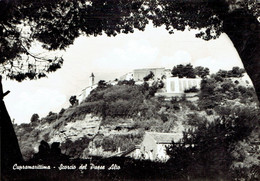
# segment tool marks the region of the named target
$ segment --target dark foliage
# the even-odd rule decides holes
[[[223,101],[239,99],[241,103],[250,102],[256,102],[257,104],[257,98],[255,97],[254,88],[252,87],[245,87],[238,84],[233,83],[231,80],[227,79],[222,79],[222,81],[218,81],[220,76],[216,75],[218,76],[213,76],[213,78],[206,78],[201,81],[201,90],[199,94],[199,104],[200,108],[207,109],[211,109],[223,103]]]
[[[141,139],[142,141],[143,134],[131,134],[127,135],[114,135],[109,137],[105,137],[102,141],[101,145],[104,150],[106,151],[110,151],[114,152],[118,149],[116,148],[120,148],[121,151],[125,151],[129,149],[134,147],[136,145],[140,144]]]
[[[56,113],[54,113],[50,111],[48,115],[44,118],[43,119],[42,121],[45,122],[45,121],[49,123],[50,123],[57,119],[58,118],[58,114]]]
[[[1,58],[1,63],[5,67],[0,71],[10,78],[21,81],[27,78],[33,79],[45,77],[47,73],[54,71],[61,67],[63,59],[58,57],[52,58],[41,57],[29,52],[34,40],[42,43],[42,47],[48,50],[53,50],[64,49],[73,43],[75,39],[81,35],[93,36],[97,36],[104,33],[110,36],[114,36],[120,33],[133,33],[135,28],[143,31],[148,21],[144,16],[145,12],[140,1],[125,0],[119,1],[91,1],[90,3],[80,0],[71,1],[61,0],[56,1],[46,0],[40,2],[36,1],[7,1],[5,0],[0,2],[0,18],[0,24]],[[23,27],[29,30],[27,35],[24,31],[21,31]]]
[[[75,96],[71,96],[69,100],[70,104],[73,106],[78,104],[78,100],[76,96],[74,95]]]
[[[58,118],[59,118],[64,114],[65,110],[63,107],[58,114]]]
[[[171,107],[175,110],[180,110],[180,99],[179,101],[177,97],[172,97],[170,101],[171,105],[172,103]]]
[[[30,120],[31,123],[39,121],[39,115],[37,114],[33,114]]]
[[[234,114],[223,115],[223,116],[210,123],[208,121],[200,122],[197,129],[185,132],[183,140],[179,143],[174,143],[167,149],[167,153],[171,156],[169,162],[176,167],[176,171],[178,175],[186,174],[190,179],[194,178],[213,179],[217,177],[228,179],[232,179],[232,173],[231,166],[234,159],[232,156],[232,152],[235,148],[236,143],[246,138],[251,134],[252,130],[259,126],[260,121],[256,111],[250,110],[250,114],[248,114],[248,108],[243,110],[236,110]]]
[[[184,90],[184,93],[195,93],[200,91],[194,86],[195,87],[192,87],[189,89]]]
[[[118,85],[135,85],[135,81],[132,79],[130,80],[128,80],[118,81]]]
[[[82,154],[85,148],[87,148],[89,144],[90,140],[88,137],[85,136],[75,141],[73,141],[69,139],[68,138],[65,142],[61,143],[61,145],[60,147],[64,154],[70,156],[72,158],[79,158]]]
[[[147,80],[153,79],[154,75],[154,74],[151,70],[150,73],[142,79],[145,81],[149,81]]]
[[[184,65],[180,64],[180,65],[175,66],[172,70],[171,72],[173,77],[177,77],[182,78],[184,77],[189,78],[195,78],[195,75],[193,67],[191,64]]]
[[[172,71],[171,72],[173,77],[177,77],[182,78],[186,77],[187,78],[196,78],[196,76],[203,78],[207,76],[208,74],[209,76],[209,69],[204,67],[200,66],[193,68],[194,67],[190,64],[188,64],[184,65],[180,64],[178,65],[173,67]]]
[[[238,78],[243,76],[243,73],[245,73],[245,70],[242,68],[237,67],[233,67],[232,70],[227,70],[229,71],[225,70],[220,70],[216,73],[218,77],[219,76],[223,78],[238,77]]]
[[[195,67],[194,70],[196,75],[202,78],[204,78],[208,75],[209,75],[210,72],[208,68],[207,67],[197,66],[199,67]]]

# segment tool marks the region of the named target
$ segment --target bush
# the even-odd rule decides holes
[[[239,81],[237,80],[233,83],[238,84],[239,84]]]
[[[184,93],[196,93],[200,91],[194,86],[189,89],[184,90]]]
[[[151,70],[150,73],[142,79],[145,81],[147,81],[153,78],[154,76],[154,74]]]
[[[167,162],[175,165],[177,174],[185,174],[197,178],[203,178],[206,180],[213,180],[217,177],[225,178],[227,180],[231,180],[232,176],[232,172],[231,167],[234,160],[232,154],[235,148],[234,145],[236,145],[239,141],[246,140],[255,127],[259,127],[260,119],[259,121],[258,110],[251,110],[247,107],[233,110],[230,114],[226,114],[217,119],[212,122],[201,122],[195,130],[189,130],[184,133],[184,137],[181,144],[179,143],[174,143],[166,149],[171,159]],[[192,118],[197,115],[191,115]]]
[[[76,96],[74,95],[75,96],[71,96],[69,100],[69,101],[71,105],[71,106],[78,105],[78,100]]]
[[[190,110],[194,110],[199,111],[199,110],[198,106],[194,104],[194,103],[190,101],[186,101],[185,104]]]
[[[205,110],[207,115],[213,115],[213,111],[211,109],[207,109]]]
[[[143,136],[144,132],[143,134],[142,132],[137,134],[119,135],[115,135],[107,137],[104,138],[101,144],[104,150],[106,151],[110,151],[114,152],[119,148],[123,151],[125,151],[141,143]]]
[[[31,125],[29,124],[23,123],[19,126],[24,129],[26,133],[30,133],[33,129]]]
[[[89,110],[90,113],[94,113],[95,115],[99,115],[103,117],[104,119],[106,116],[115,117],[130,117],[136,115],[138,112],[138,108],[142,103],[144,96],[140,91],[139,86],[135,85],[127,85],[123,84],[121,85],[117,85],[109,87],[105,89],[100,90],[96,90],[91,93],[86,100],[86,106]]]
[[[46,122],[50,123],[57,119],[58,118],[58,114],[57,113],[49,112],[48,116],[44,118]]]
[[[160,117],[163,122],[167,122],[168,120],[168,115],[164,114],[161,114]]]
[[[65,111],[65,110],[66,109],[62,108],[59,113],[58,116],[59,117],[61,117]]]
[[[180,103],[178,102],[180,102],[177,97],[172,97],[170,101],[171,104],[170,107],[175,110],[180,110]]]
[[[37,114],[33,114],[30,120],[31,123],[34,123],[39,121],[39,115]]]
[[[203,123],[208,121],[207,120],[205,117],[202,117],[200,116],[196,113],[191,113],[193,114],[188,114],[187,117],[188,117],[187,122],[188,125],[192,126],[197,127]]]
[[[60,149],[61,148],[65,153],[65,154],[75,158],[77,158],[81,157],[84,150],[88,147],[90,140],[88,137],[83,137],[75,141],[74,142],[69,139],[68,138],[65,142],[61,143]]]

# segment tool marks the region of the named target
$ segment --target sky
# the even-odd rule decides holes
[[[74,44],[67,48],[66,51],[50,52],[49,55],[62,55],[65,61],[63,67],[55,72],[48,75],[48,78],[44,78],[37,80],[19,82],[8,80],[3,80],[3,87],[4,91],[10,90],[12,92],[4,99],[11,118],[16,124],[29,123],[32,115],[36,112],[41,117],[46,116],[50,111],[58,113],[61,109],[69,106],[69,98],[73,95],[79,95],[83,89],[89,85],[89,77],[93,71],[95,78],[95,82],[102,80],[113,80],[137,68],[156,68],[163,67],[172,69],[174,65],[190,63],[194,66],[201,66],[208,67],[212,74],[220,69],[228,70],[235,66],[243,67],[242,63],[236,50],[227,35],[223,34],[216,40],[205,41],[195,37],[195,31],[175,32],[173,35],[168,33],[163,27],[155,28],[149,24],[144,32],[136,30],[133,34],[121,34],[114,37],[108,37],[104,35],[97,37],[90,37],[82,36],[75,40]],[[42,51],[37,44],[32,51]]]

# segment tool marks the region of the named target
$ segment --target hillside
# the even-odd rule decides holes
[[[254,112],[257,108],[255,93],[252,87],[239,83],[238,78],[220,78],[214,74],[209,78],[202,79],[201,90],[196,93],[186,94],[182,97],[173,97],[170,101],[161,96],[155,96],[156,92],[165,86],[159,81],[154,81],[151,85],[146,82],[140,85],[135,85],[134,81],[119,81],[117,85],[111,85],[101,81],[96,89],[94,89],[88,97],[78,105],[76,104],[67,109],[63,109],[58,113],[54,113],[50,112],[48,116],[27,124],[16,125],[15,129],[21,148],[22,153],[25,159],[29,159],[37,152],[40,141],[44,140],[50,143],[55,142],[60,142],[62,152],[75,158],[86,158],[90,155],[110,156],[119,149],[124,151],[140,143],[145,131],[167,132],[180,133],[186,130],[195,128],[203,122],[211,122],[224,115],[235,114],[234,112],[246,109]]]

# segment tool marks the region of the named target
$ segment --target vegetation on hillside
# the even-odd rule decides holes
[[[51,138],[51,130],[63,130],[68,123],[83,120],[87,114],[99,117],[101,121],[101,125],[98,136],[90,137],[81,137],[74,141],[70,139],[66,139],[61,145],[62,152],[73,157],[83,157],[89,155],[89,143],[93,142],[96,148],[101,148],[105,152],[116,152],[119,147],[123,151],[133,147],[141,142],[144,131],[171,132],[184,132],[186,135],[183,140],[183,144],[174,144],[170,147],[168,152],[171,158],[168,164],[175,163],[174,168],[176,175],[186,173],[191,178],[196,178],[201,177],[210,179],[217,174],[229,178],[234,174],[238,177],[246,178],[245,175],[252,177],[254,171],[259,163],[259,159],[252,152],[252,147],[259,138],[257,129],[259,129],[259,118],[257,104],[257,99],[253,87],[243,84],[239,74],[232,74],[234,77],[227,76],[220,71],[217,73],[203,78],[201,84],[201,89],[193,92],[197,92],[197,98],[195,101],[186,96],[180,97],[174,97],[168,100],[161,96],[155,96],[155,92],[164,87],[162,81],[149,81],[137,86],[133,80],[127,81],[120,81],[115,85],[108,84],[104,81],[100,81],[97,88],[93,90],[87,98],[79,104],[73,104],[67,109],[62,109],[59,114],[50,112],[45,118],[39,119],[35,113],[30,124],[23,124],[16,127],[17,133],[19,140],[22,144],[22,152],[26,158],[31,158],[35,150],[32,143],[39,142],[43,139],[48,142]],[[46,125],[50,130],[41,133],[39,125]],[[237,174],[242,168],[243,176]],[[259,153],[259,149],[255,148],[254,153]],[[258,161],[251,161],[256,158]]]

